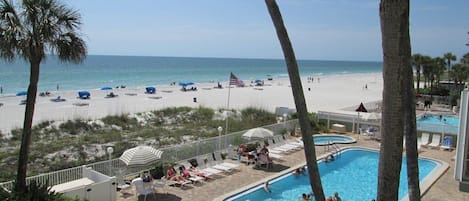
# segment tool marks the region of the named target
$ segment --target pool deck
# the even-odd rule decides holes
[[[190,185],[185,188],[166,186],[162,189],[158,188],[155,196],[151,195],[147,196],[148,201],[164,200],[171,201],[192,200],[196,201],[215,200],[222,200],[224,195],[228,195],[232,192],[244,187],[256,184],[274,177],[280,173],[301,165],[305,163],[304,150],[300,150],[284,156],[281,161],[274,161],[275,166],[267,171],[263,169],[254,169],[252,165],[241,164],[238,171],[228,175],[205,182],[200,184]],[[422,197],[422,201],[469,201],[469,193],[461,192],[458,189],[458,183],[454,178],[454,163],[451,159],[456,153],[453,151],[448,151],[426,148],[422,148],[420,154],[422,156],[436,159],[444,161],[449,164],[449,168],[433,185]],[[351,144],[343,144],[338,146],[342,147],[357,146],[376,149],[379,147],[379,142],[362,136],[358,139],[356,134],[346,134],[357,139],[357,143]],[[143,200],[144,196],[137,197],[133,189],[129,189],[122,193],[117,191],[117,201]],[[317,146],[316,151],[318,156],[325,154],[325,147]],[[236,161],[226,160],[230,162],[236,163]]]

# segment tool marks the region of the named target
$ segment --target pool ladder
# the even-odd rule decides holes
[[[329,153],[331,150],[333,155],[334,154],[336,158],[340,156],[340,147],[338,145],[331,141],[329,141],[327,145],[326,147],[325,145],[325,153]]]

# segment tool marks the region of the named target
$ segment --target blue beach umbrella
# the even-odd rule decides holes
[[[114,88],[107,86],[103,87],[102,86],[101,90],[111,90]]]
[[[20,91],[16,93],[16,96],[22,96],[27,95],[27,91]]]
[[[258,79],[254,81],[257,83],[259,83],[263,81],[259,79]]]
[[[179,82],[179,85],[184,87],[195,84],[192,82]]]
[[[146,87],[146,93],[152,94],[156,92],[156,88],[154,87]]]

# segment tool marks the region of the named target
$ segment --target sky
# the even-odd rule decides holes
[[[65,3],[78,10],[82,17],[81,33],[87,43],[89,55],[171,56],[182,57],[268,58],[283,58],[283,54],[267,9],[263,0],[140,0],[136,1],[126,0],[100,1],[92,0],[66,0]],[[293,46],[297,59],[338,60],[382,61],[381,37],[379,15],[379,0],[277,0]],[[469,51],[469,46],[464,45],[469,42],[469,11],[469,0],[411,0],[410,28],[412,52],[435,56],[440,56],[447,52],[453,52],[458,58]]]

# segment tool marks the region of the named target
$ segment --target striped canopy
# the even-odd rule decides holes
[[[256,138],[266,138],[273,137],[274,135],[274,133],[270,130],[260,127],[256,128],[254,128],[247,131],[247,132],[242,135],[243,137],[251,139]]]
[[[123,162],[128,166],[137,166],[146,165],[150,163],[154,162],[161,158],[163,151],[158,150],[153,148],[149,146],[139,146],[132,148],[125,151],[124,152],[119,159]]]

